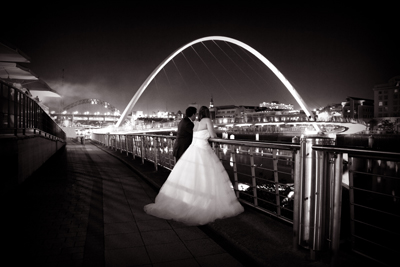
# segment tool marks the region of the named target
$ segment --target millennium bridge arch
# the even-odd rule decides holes
[[[83,99],[75,102],[63,108],[63,111],[66,111],[76,106],[77,106],[85,104],[101,105],[112,112],[114,112],[118,111],[115,107],[108,102],[99,99],[95,99],[93,98],[91,99]]]
[[[197,43],[214,40],[228,42],[234,44],[243,48],[254,55],[270,69],[283,84],[292,95],[300,106],[304,111],[308,117],[313,116],[308,107],[301,97],[298,93],[290,83],[284,76],[272,63],[256,50],[250,46],[242,42],[235,39],[229,37],[219,36],[210,36],[197,39],[181,47],[174,52],[163,61],[159,65],[147,78],[140,87],[128,104],[117,123],[116,126],[119,127],[124,120],[137,102],[140,97],[147,87],[155,77],[167,63],[173,59],[174,57],[187,48]],[[314,127],[319,128],[315,124]]]

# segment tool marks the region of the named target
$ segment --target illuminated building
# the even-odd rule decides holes
[[[214,107],[213,97],[211,96],[210,104],[209,106],[210,116],[211,120],[214,120],[216,116],[216,111]]]
[[[361,98],[353,97],[348,97],[347,99],[346,97],[346,102],[342,102],[342,114],[343,118],[355,119],[359,119],[368,121],[374,117],[374,100],[370,99]]]
[[[276,122],[295,122],[308,121],[308,118],[304,112],[300,110],[293,110],[293,105],[280,104],[276,102],[272,105],[268,105],[269,103],[264,103],[259,106],[248,106],[242,105],[238,106],[234,105],[214,106],[215,112],[215,117],[214,122],[216,125],[245,124],[250,124]]]
[[[260,107],[266,107],[270,109],[288,110],[293,110],[293,105],[291,104],[286,104],[280,103],[277,101],[273,101],[270,103],[264,102],[259,104]]]
[[[400,117],[400,99],[399,95],[400,83],[400,76],[395,76],[389,80],[386,84],[377,85],[373,88],[374,94],[374,118],[381,118]]]

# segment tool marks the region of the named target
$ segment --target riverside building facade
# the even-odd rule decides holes
[[[388,81],[388,83],[384,84],[377,85],[373,88],[374,94],[374,101],[375,99],[374,108],[374,117],[380,119],[389,119],[395,117],[400,117],[400,99],[399,95],[400,87],[400,76],[395,76]]]

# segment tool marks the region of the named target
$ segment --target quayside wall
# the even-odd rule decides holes
[[[22,183],[30,176],[52,156],[66,145],[66,142],[52,136],[34,135],[10,135],[8,136],[0,136],[0,165],[2,170],[1,172],[1,194],[6,193]]]

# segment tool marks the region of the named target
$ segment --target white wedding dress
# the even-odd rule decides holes
[[[219,219],[235,216],[243,212],[243,208],[237,199],[227,173],[222,164],[208,143],[209,133],[207,129],[194,132],[192,143],[182,156],[174,167],[168,178],[161,188],[159,193],[156,198],[154,203],[144,206],[145,212],[156,217],[182,222],[188,225],[203,225]]]

